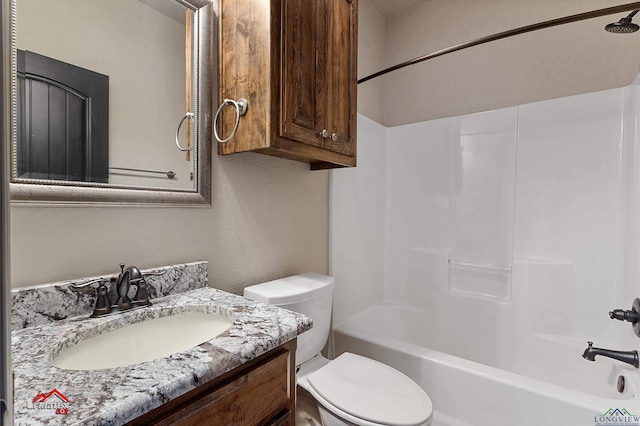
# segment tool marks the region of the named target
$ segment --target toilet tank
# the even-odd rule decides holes
[[[300,365],[320,352],[325,345],[329,334],[334,283],[333,277],[315,273],[305,273],[247,287],[244,290],[244,296],[251,299],[273,305],[309,316],[313,321],[313,327],[298,337],[296,356],[296,363]]]

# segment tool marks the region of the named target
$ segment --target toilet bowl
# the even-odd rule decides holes
[[[244,295],[249,298],[281,307],[310,316],[313,321],[313,328],[299,336],[296,357],[298,368],[296,376],[298,385],[308,392],[317,402],[323,426],[346,425],[371,426],[426,426],[431,424],[433,408],[430,398],[413,380],[397,370],[380,362],[353,353],[344,353],[332,360],[327,360],[320,353],[328,338],[331,313],[334,278],[314,273],[307,273],[259,284],[245,288]]]

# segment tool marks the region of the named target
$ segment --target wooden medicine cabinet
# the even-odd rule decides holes
[[[309,163],[312,169],[356,166],[357,56],[357,0],[221,0],[220,41],[220,78],[219,105],[226,99],[248,99],[247,113],[241,117],[234,136],[228,143],[219,143],[219,155],[251,151]],[[234,131],[237,116],[234,108],[223,107],[218,119],[218,133],[224,138]]]

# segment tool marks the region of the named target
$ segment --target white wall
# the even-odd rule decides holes
[[[332,261],[330,272],[336,279],[336,288],[334,294],[334,324],[339,324],[369,306],[383,299],[386,195],[386,184],[385,167],[387,152],[386,129],[378,123],[359,114],[358,119],[358,136],[359,140],[358,167],[354,169],[341,169],[333,171],[331,175],[330,215],[331,231],[330,248]]]

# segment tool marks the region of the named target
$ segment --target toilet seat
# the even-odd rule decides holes
[[[432,403],[428,396],[413,380],[391,367],[374,360],[350,353],[344,353],[323,367],[307,376],[308,389],[319,402],[335,414],[355,424],[364,425],[415,426],[428,424],[433,412]]]

